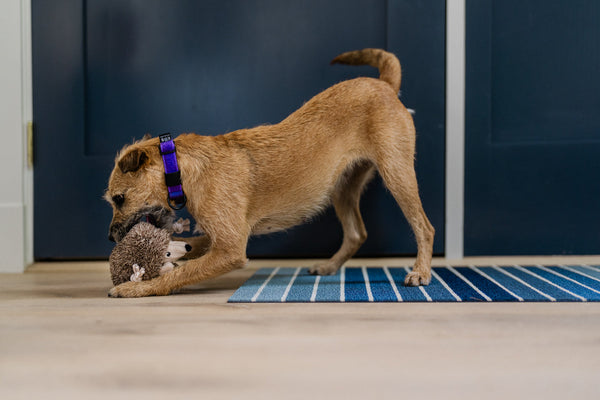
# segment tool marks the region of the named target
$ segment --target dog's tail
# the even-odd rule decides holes
[[[380,49],[374,49],[369,48],[365,49],[343,53],[332,60],[330,64],[336,64],[336,63],[352,65],[369,65],[378,68],[380,72],[380,79],[390,84],[394,91],[398,92],[400,88],[401,78],[401,68],[400,63],[396,56],[390,53]]]

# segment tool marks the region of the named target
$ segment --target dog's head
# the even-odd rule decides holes
[[[119,242],[132,227],[141,221],[149,222],[160,228],[171,229],[175,215],[167,202],[167,191],[164,179],[164,169],[158,147],[158,138],[151,139],[145,138],[143,140],[125,147],[120,151],[115,160],[115,166],[110,176],[108,186],[104,198],[113,207],[113,217],[110,225],[108,239],[114,241]]]

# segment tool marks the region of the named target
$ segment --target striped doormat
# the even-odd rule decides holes
[[[334,276],[316,276],[308,274],[308,268],[264,268],[259,270],[230,297],[229,302],[235,303],[258,302],[262,303],[281,302],[471,302],[475,301],[500,302],[535,302],[600,301],[600,267],[587,265],[551,266],[504,266],[434,267],[430,285],[418,287],[405,287],[403,283],[406,275],[411,269],[402,267],[344,267]]]

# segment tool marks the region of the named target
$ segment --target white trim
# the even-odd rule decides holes
[[[445,249],[446,259],[462,259],[464,254],[464,170],[465,138],[465,26],[466,22],[465,9],[465,0],[448,0],[446,4],[446,141],[446,196]]]
[[[0,130],[4,146],[9,149],[0,160],[0,168],[8,173],[0,175],[0,186],[10,189],[0,192],[0,217],[3,222],[0,226],[0,253],[4,255],[0,260],[0,272],[23,272],[28,264],[32,263],[32,236],[31,231],[32,213],[31,209],[33,180],[31,171],[26,170],[26,131],[27,121],[31,120],[32,101],[31,84],[31,0],[21,0],[17,1],[0,2],[0,52],[2,59],[0,71]]]
[[[22,90],[22,99],[23,137],[26,138],[27,132],[27,122],[33,121],[32,62],[32,45],[31,22],[31,0],[21,0],[21,30]],[[30,265],[34,262],[33,249],[33,190],[34,186],[33,175],[33,169],[27,165],[27,140],[25,139],[23,145],[23,193],[24,211],[23,215],[24,221],[24,268]]]

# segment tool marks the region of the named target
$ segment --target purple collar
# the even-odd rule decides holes
[[[179,210],[185,207],[187,199],[183,191],[180,172],[177,161],[175,144],[169,132],[159,136],[160,141],[159,148],[163,161],[165,173],[165,180],[168,191],[168,198],[167,200],[170,207],[175,210]]]

